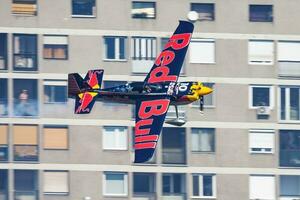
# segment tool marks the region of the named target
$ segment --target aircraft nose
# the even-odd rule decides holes
[[[210,88],[205,86],[202,86],[200,91],[200,95],[206,95],[211,93],[214,91]]]

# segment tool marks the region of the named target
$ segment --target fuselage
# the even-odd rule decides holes
[[[97,101],[112,102],[130,104],[134,104],[138,100],[144,98],[151,98],[151,96],[169,96],[171,101],[170,105],[183,105],[191,103],[199,99],[199,97],[208,94],[212,92],[211,88],[204,86],[198,82],[183,82],[161,83],[157,83],[144,85],[144,82],[134,82],[114,87],[97,90],[93,90],[93,92],[96,92],[100,95],[97,95]]]

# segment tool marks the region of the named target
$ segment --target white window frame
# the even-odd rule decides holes
[[[275,130],[259,129],[253,129],[249,130],[249,153],[254,154],[274,154],[275,144]],[[265,148],[261,148],[261,151],[253,151],[252,148],[258,148],[254,146],[251,146],[252,137],[255,137],[255,134],[264,134],[266,137],[266,134],[270,135],[272,138],[272,144],[270,144],[271,148],[271,151],[266,151]]]
[[[105,196],[109,196],[124,197],[128,196],[128,174],[125,172],[104,172],[103,175],[103,185],[102,183],[103,189],[102,187],[103,191],[103,195]],[[109,174],[114,174],[123,175],[124,179],[123,177],[124,183],[124,189],[125,193],[123,194],[116,194],[106,193],[106,188],[107,190],[106,185],[106,175]]]
[[[50,80],[44,80],[43,83],[43,90],[44,90],[44,87],[47,86],[66,86],[67,88],[67,84],[68,84],[66,80],[54,80],[56,81],[52,80],[54,81]],[[68,102],[68,98],[66,102],[46,102],[44,98],[43,100],[43,103],[46,104],[65,104]],[[43,91],[43,95],[45,95],[45,91],[44,91]]]
[[[270,40],[248,40],[248,64],[253,65],[273,65],[274,63],[274,41]],[[251,56],[251,52],[255,52],[255,51],[254,47],[251,46],[251,42],[252,44],[256,43],[260,43],[266,45],[272,45],[271,55],[272,53],[271,59],[270,61],[266,59],[267,60],[251,60],[250,58],[254,57],[253,56],[252,54]],[[267,48],[269,48],[268,46]],[[269,51],[268,53],[270,53]]]
[[[46,181],[44,181],[43,189],[43,193],[45,194],[58,195],[65,195],[69,194],[70,190],[70,182],[69,178],[70,180],[69,172],[67,171],[51,171],[48,170],[44,171],[44,180],[47,173],[50,173],[48,174],[53,173],[65,173],[66,177],[67,185],[66,184],[67,191],[65,192],[53,192],[45,191],[46,183]]]
[[[106,48],[104,48],[103,55],[103,60],[106,61],[113,61],[126,62],[127,60],[126,52],[127,50],[127,44],[126,46],[127,37],[125,36],[103,36],[103,46],[105,46],[105,39],[108,38],[114,38],[115,42],[115,59],[111,59],[107,58],[106,52]],[[121,59],[120,56],[120,51],[119,46],[120,42],[120,38],[124,38],[124,59]]]
[[[131,59],[135,61],[144,60],[151,60],[155,60],[155,59],[157,55],[157,39],[159,38],[153,37],[134,36],[132,36],[131,39]],[[146,58],[141,57],[141,59],[139,59],[140,55],[142,54],[149,54],[147,53],[151,52],[152,58],[151,56],[149,57],[148,55]],[[140,43],[135,45],[134,41],[140,41]],[[136,59],[135,59],[134,55],[136,54],[139,55]],[[141,48],[144,47],[146,48]]]
[[[295,123],[299,123],[300,119],[298,120],[291,120],[290,117],[290,111],[291,113],[290,104],[290,90],[291,88],[295,88],[300,90],[300,86],[286,86],[282,85],[280,86],[279,86],[277,91],[278,93],[278,100],[277,98],[278,106],[278,120],[282,122],[288,122]],[[284,88],[285,90],[285,103],[286,101],[285,107],[285,111],[286,113],[285,118],[287,119],[281,119],[281,88]]]
[[[268,200],[275,200],[276,198],[276,186],[275,181],[276,183],[275,176],[273,175],[249,175],[249,200],[255,200],[259,199]],[[253,184],[252,182],[257,183],[259,179],[260,179],[265,182],[267,181],[271,181],[272,182],[268,182],[272,184],[271,186],[272,192],[271,190],[272,194],[271,195],[274,197],[270,198],[266,198],[260,196],[265,195],[270,195],[270,194],[266,194],[266,184],[264,184],[264,187],[258,187],[261,191],[260,190],[259,196],[255,196],[257,195],[257,191],[253,192],[254,190],[254,188],[252,188]],[[260,193],[262,192],[263,190],[265,194]],[[264,181],[263,179],[264,177],[265,179]],[[266,180],[267,178],[270,180]],[[255,185],[257,185],[256,183]]]
[[[215,39],[192,39],[190,43],[189,54],[189,62],[192,64],[216,64],[216,43]],[[191,56],[192,47],[193,43],[212,43],[213,45],[213,58],[210,59],[213,61],[198,61],[192,60],[192,54]]]
[[[128,127],[122,126],[104,126],[102,129],[102,149],[105,150],[128,150]],[[115,142],[114,144],[110,144],[111,146],[108,145],[105,139],[105,134],[112,134],[111,132],[107,132],[106,129],[109,128],[115,128],[113,134],[125,134],[125,144],[122,148],[122,142],[121,144],[120,140],[115,140]],[[123,128],[124,130],[123,132],[119,131],[120,128]]]
[[[73,3],[72,0],[70,2],[71,13],[71,17],[74,18],[96,18],[97,16],[97,0],[95,0],[95,4],[94,8],[96,9],[93,10],[93,14],[91,15],[82,15],[78,14],[77,16],[77,14],[73,14],[73,6],[72,8]]]
[[[192,174],[192,182],[193,180],[193,176],[198,176],[199,182],[199,189],[200,195],[198,196],[193,196],[192,194],[191,198],[194,199],[200,198],[209,199],[213,199],[217,198],[217,197],[216,193],[217,194],[216,190],[217,192],[216,183],[216,175],[214,174]],[[213,195],[211,196],[204,196],[203,193],[203,176],[210,176],[208,175],[212,176],[212,189]],[[193,195],[193,190],[192,193]]]
[[[275,108],[274,107],[274,86],[270,85],[249,85],[249,93],[248,97],[249,109],[256,109],[261,106],[253,106],[253,88],[269,88],[269,98],[270,100],[269,104],[271,105],[267,106],[265,106],[271,109]]]

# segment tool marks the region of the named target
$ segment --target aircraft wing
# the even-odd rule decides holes
[[[185,56],[188,48],[194,27],[193,24],[187,21],[178,21],[180,22],[177,28],[165,46],[164,49],[156,59],[154,64],[149,73],[144,81],[144,84],[150,83],[163,82],[176,82],[180,73]]]
[[[137,101],[136,104],[136,118],[134,146],[135,146],[135,156],[134,163],[142,163],[148,161],[153,156],[159,137],[162,128],[168,109],[170,102],[170,97],[160,95],[162,96],[150,96]]]

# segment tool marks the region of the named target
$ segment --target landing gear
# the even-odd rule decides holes
[[[176,119],[166,121],[166,123],[177,126],[181,126],[185,124],[187,122],[185,120],[179,119],[178,110],[177,105],[174,105],[176,113]]]

